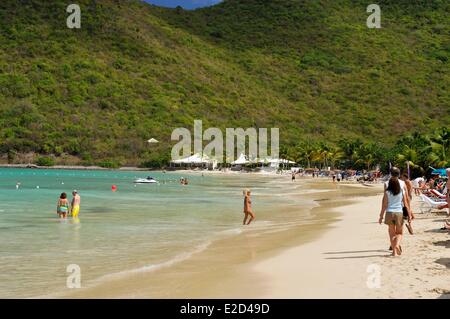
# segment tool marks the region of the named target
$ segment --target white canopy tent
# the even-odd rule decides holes
[[[171,161],[171,164],[179,165],[184,166],[193,166],[198,167],[200,166],[204,168],[214,169],[218,166],[218,161],[214,159],[210,159],[207,155],[203,155],[203,156],[198,153],[188,157],[176,160]]]
[[[279,159],[279,163],[286,164],[296,164],[294,163],[296,162],[292,161],[285,159]]]
[[[262,164],[268,165],[269,169],[272,170],[277,170],[281,168],[279,167],[284,167],[295,164],[295,162],[286,159],[280,158],[263,158],[265,159],[260,159],[258,162]]]
[[[260,158],[259,163],[272,164],[295,164],[295,162],[285,159],[280,158],[282,159],[277,158],[273,159],[274,158],[264,158],[266,159],[261,159]]]
[[[209,163],[209,158],[208,160],[207,156],[202,156],[198,153],[196,154],[195,154],[185,158],[172,161],[172,163],[177,164],[204,164]]]
[[[234,165],[244,165],[249,163],[251,162],[247,160],[245,155],[241,153],[238,159],[232,162],[231,164]]]

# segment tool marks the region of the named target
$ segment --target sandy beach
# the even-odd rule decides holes
[[[380,204],[380,196],[358,198],[356,204],[340,207],[335,210],[341,214],[340,220],[318,240],[286,251],[274,257],[255,265],[254,270],[266,278],[265,289],[258,297],[269,298],[434,298],[450,298],[450,258],[445,258],[448,254],[450,239],[447,233],[439,230],[444,220],[444,215],[417,213],[413,224],[415,232],[412,236],[406,232],[402,245],[403,255],[396,258],[389,257],[387,227],[376,222]],[[380,288],[374,287],[370,275],[379,268]]]
[[[172,265],[165,265],[159,269],[127,275],[102,282],[92,287],[70,292],[58,297],[81,298],[389,298],[449,298],[450,278],[448,252],[449,238],[446,233],[438,230],[442,225],[445,215],[417,213],[414,224],[415,232],[412,236],[406,233],[402,244],[403,256],[396,258],[390,257],[387,227],[377,223],[381,198],[381,185],[343,184],[331,187],[328,181],[308,182],[325,191],[311,195],[319,205],[312,209],[311,222],[277,231],[261,231],[257,224],[238,235],[214,242],[206,249]],[[379,288],[376,282],[373,278],[379,278]]]

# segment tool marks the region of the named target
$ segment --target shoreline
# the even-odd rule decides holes
[[[130,273],[122,278],[114,279],[75,291],[68,292],[58,296],[58,298],[252,298],[256,297],[255,292],[265,291],[266,279],[252,269],[256,264],[274,257],[288,249],[316,241],[326,235],[332,224],[338,220],[339,214],[328,208],[329,205],[336,206],[347,205],[355,200],[351,194],[356,192],[362,196],[373,194],[374,189],[361,186],[357,189],[343,186],[340,192],[338,186],[327,182],[305,179],[305,188],[313,187],[318,192],[311,194],[304,194],[304,200],[313,198],[316,205],[310,207],[309,218],[299,224],[280,231],[273,229],[266,230],[262,229],[256,224],[250,228],[243,228],[241,233],[225,239],[220,239],[213,242],[204,250],[193,255],[189,259],[181,261],[170,266],[148,272]],[[298,196],[303,195],[299,192]]]
[[[56,292],[36,298],[234,298],[242,299],[315,298],[333,299],[338,298],[380,298],[384,299],[403,298],[450,298],[450,292],[446,285],[450,280],[450,260],[444,256],[448,247],[447,233],[438,231],[444,219],[437,215],[416,213],[416,220],[413,225],[415,232],[413,236],[406,233],[402,244],[404,254],[400,257],[391,259],[386,226],[377,224],[383,184],[366,185],[360,184],[334,184],[325,180],[304,178],[297,188],[298,194],[291,192],[284,196],[297,196],[312,203],[299,210],[300,222],[290,219],[280,224],[267,225],[265,220],[258,221],[250,227],[237,227],[237,232],[213,240],[197,251],[186,251],[186,256],[176,256],[170,260],[109,274],[88,283],[80,289]],[[371,274],[369,269],[379,269],[381,284],[379,288],[366,286]],[[295,211],[295,206],[287,206],[282,210],[273,210],[277,215]],[[286,185],[296,185],[286,180],[280,182]],[[417,198],[412,204],[417,208]]]
[[[110,168],[106,168],[98,166],[92,166],[70,165],[64,165],[44,166],[40,166],[33,164],[0,164],[0,168],[23,169],[47,169],[52,170],[50,169],[57,170],[90,170],[97,171],[95,170],[114,171],[150,171],[153,170],[148,168],[130,167]]]

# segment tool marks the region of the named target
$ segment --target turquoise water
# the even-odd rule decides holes
[[[184,187],[177,182],[183,173],[103,171],[0,169],[0,270],[0,297],[33,297],[56,293],[66,289],[67,266],[72,263],[81,267],[82,286],[115,274],[167,266],[207,247],[211,241],[241,232],[242,210],[242,189],[247,187],[253,190],[253,209],[258,213],[257,227],[284,222],[287,214],[281,207],[307,205],[286,194],[286,189],[292,189],[292,185],[285,182],[290,178],[277,180],[263,176],[213,175],[189,175],[190,184]],[[57,199],[62,191],[69,193],[76,188],[81,196],[80,222],[58,219],[55,211]],[[157,185],[134,185],[133,179],[150,175],[161,182]],[[110,187],[117,184],[118,192],[112,192]],[[21,182],[20,188],[16,190],[16,182]]]

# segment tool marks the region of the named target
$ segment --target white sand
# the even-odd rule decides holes
[[[416,219],[413,225],[416,234],[410,236],[405,227],[405,235],[402,243],[403,255],[399,257],[390,257],[387,226],[377,224],[381,200],[381,195],[358,199],[358,204],[337,208],[343,215],[341,220],[335,224],[333,229],[325,233],[323,237],[313,242],[284,251],[279,255],[256,264],[254,268],[255,272],[265,278],[264,288],[257,297],[266,298],[450,298],[450,235],[443,231],[438,231],[443,225],[444,215],[416,213]],[[380,288],[369,288],[367,282],[371,275],[368,271],[369,266],[380,270]]]

